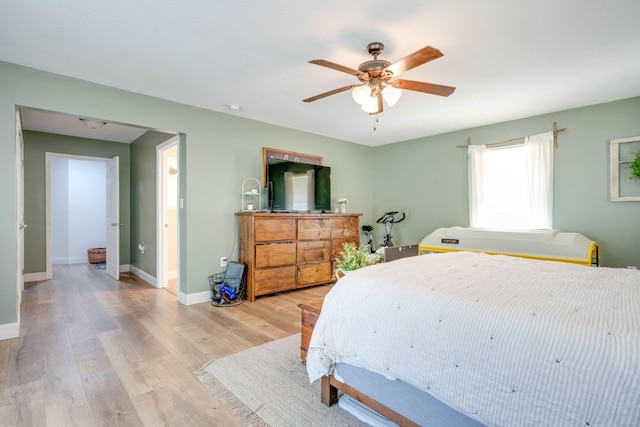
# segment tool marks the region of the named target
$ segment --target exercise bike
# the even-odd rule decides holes
[[[404,211],[401,218],[396,218],[399,212],[395,211],[390,212],[385,212],[383,216],[379,218],[376,222],[379,223],[384,224],[386,232],[381,247],[392,247],[393,245],[391,232],[393,225],[402,222],[406,217]]]
[[[375,249],[373,241],[373,226],[369,225],[364,225],[363,224],[362,229],[365,233],[368,239],[368,242],[369,250],[371,254],[375,253]]]

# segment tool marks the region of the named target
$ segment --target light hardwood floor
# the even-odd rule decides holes
[[[167,285],[165,289],[166,290],[176,296],[178,295],[178,280],[176,279],[172,279],[167,281]]]
[[[193,372],[209,361],[299,332],[300,318],[299,302],[324,296],[331,286],[321,286],[260,298],[254,303],[247,302],[235,307],[213,307],[207,303],[189,306],[182,306],[170,292],[154,288],[134,275],[126,275],[118,282],[88,264],[55,267],[52,281],[26,283],[21,310],[20,338],[0,341],[0,426],[241,426],[241,421],[234,419],[227,407],[204,391]]]

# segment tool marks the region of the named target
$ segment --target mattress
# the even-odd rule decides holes
[[[419,388],[456,410],[487,425],[516,426],[550,425],[633,426],[640,420],[640,275],[635,270],[587,267],[579,265],[469,252],[452,252],[406,258],[357,270],[342,278],[327,295],[311,339],[307,360],[307,369],[311,382],[333,371],[336,363],[348,363]]]

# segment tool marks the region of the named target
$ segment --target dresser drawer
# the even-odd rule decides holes
[[[288,266],[290,267],[271,268],[267,269],[255,270],[254,279],[254,287],[256,296],[292,289],[296,287],[296,266]]]
[[[298,265],[297,270],[297,279],[298,287],[303,287],[317,284],[328,283],[331,281],[331,262],[323,262],[319,263],[313,263],[301,265]]]
[[[329,261],[331,253],[331,240],[321,240],[319,241],[299,241],[297,244],[297,263],[300,264],[311,262]]]
[[[338,238],[350,236],[354,237],[358,237],[359,235],[358,225],[359,221],[358,217],[344,217],[340,218],[335,218],[331,219],[331,238]]]
[[[353,243],[359,246],[359,239],[356,235],[355,237],[346,237],[333,239],[331,242],[331,259],[335,259],[341,257],[340,253],[344,250],[343,243]]]
[[[257,244],[255,247],[255,267],[257,268],[272,267],[296,264],[296,242],[287,242],[285,243],[273,243]]]
[[[292,218],[255,218],[255,241],[258,242],[275,241],[292,240],[296,240],[296,220]]]
[[[304,240],[327,239],[331,237],[331,219],[298,219],[297,223],[298,225],[298,240]]]

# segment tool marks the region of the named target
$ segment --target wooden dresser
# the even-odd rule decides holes
[[[343,249],[342,244],[349,241],[359,244],[359,218],[362,214],[315,214],[248,212],[238,212],[238,238],[239,252],[238,261],[247,266],[247,300],[253,302],[257,296],[332,282],[332,274],[335,260]]]

